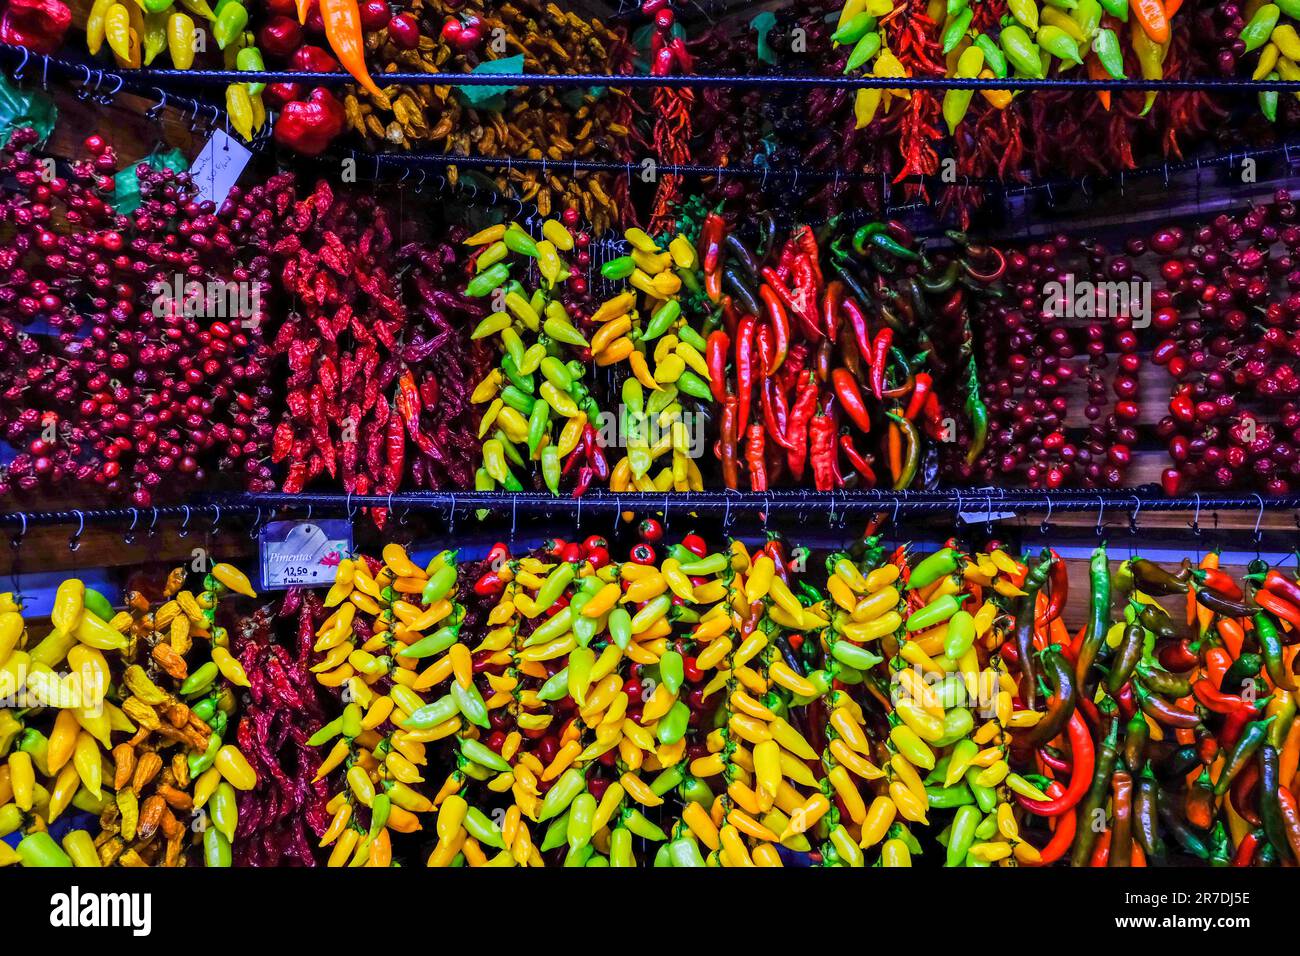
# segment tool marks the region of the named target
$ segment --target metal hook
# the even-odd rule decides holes
[[[1104,511],[1104,499],[1099,495],[1099,509],[1095,531],[1098,538],[1104,536],[1104,523],[1103,519]]]
[[[221,513],[221,506],[215,503],[214,507],[215,513],[210,529],[210,533],[215,536],[218,532]]]
[[[1257,493],[1253,495],[1259,503],[1259,508],[1253,534],[1258,558],[1259,552],[1259,548],[1262,541],[1262,535],[1260,528],[1265,508],[1265,503],[1262,497]]]
[[[122,89],[124,85],[124,80],[120,75],[112,74],[110,76],[118,82],[113,90],[106,93],[99,100],[100,104],[107,105],[111,104],[113,100]]]
[[[138,509],[133,506],[130,510],[132,517],[130,525],[124,534],[124,542],[130,544],[134,544],[134,533],[137,525],[138,517]]]
[[[155,87],[154,92],[158,94],[158,101],[146,110],[146,116],[150,119],[156,122],[167,105],[167,95],[165,90]]]
[[[151,538],[155,533],[155,529],[159,514],[158,507],[153,507],[151,521],[147,533]]]
[[[14,71],[14,80],[21,82],[23,78],[23,73],[27,65],[31,55],[29,50],[25,47],[20,47],[23,56],[22,61]]]
[[[80,546],[80,537],[84,529],[84,515],[80,510],[72,512],[77,516],[79,522],[77,531],[70,537],[68,544],[69,551],[76,552]]]
[[[1040,534],[1046,537],[1050,532],[1050,520],[1053,509],[1053,499],[1051,495],[1046,495],[1045,498],[1047,505],[1047,511],[1046,515],[1040,524]]]
[[[450,502],[448,524],[449,534],[454,535],[455,527],[456,499],[455,493],[450,494]]]
[[[188,527],[190,520],[191,510],[188,505],[183,505],[184,517],[182,525],[177,534],[178,538],[183,539],[189,535]]]
[[[1195,509],[1194,516],[1191,523],[1191,527],[1194,535],[1199,538],[1202,534],[1199,522],[1199,516],[1201,509],[1201,497],[1199,491],[1195,493]]]
[[[575,530],[581,530],[582,497],[580,495],[576,500],[575,525]]]
[[[347,494],[345,501],[345,508],[347,512],[347,517],[350,522],[353,520],[357,510],[352,504],[353,493],[350,490]]]
[[[27,530],[27,517],[25,511],[17,513],[21,523],[20,529],[16,535],[12,537],[10,543],[12,548],[16,550],[20,548]]]
[[[259,504],[257,508],[256,516],[248,536],[250,540],[255,540],[259,537],[262,521],[262,508]]]
[[[1142,505],[1141,499],[1135,495],[1134,497],[1135,507],[1129,516],[1129,530],[1131,535],[1136,535],[1138,532],[1138,515],[1141,509]]]
[[[84,72],[85,76],[84,80],[80,83],[75,94],[79,100],[86,100],[90,94],[88,87],[92,78],[90,68],[84,64],[78,64],[78,67]]]

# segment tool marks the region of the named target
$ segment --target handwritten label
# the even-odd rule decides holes
[[[238,180],[252,155],[249,150],[222,130],[216,130],[192,164],[190,172],[197,189],[196,201],[212,200],[219,208]]]
[[[352,528],[348,520],[325,520],[321,521],[276,521],[267,523],[260,531],[261,587],[267,590],[281,590],[298,586],[319,587],[332,585],[339,562],[352,551]]]

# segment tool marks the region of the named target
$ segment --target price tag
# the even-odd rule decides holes
[[[338,564],[352,551],[352,530],[350,521],[340,519],[316,521],[272,521],[263,526],[259,536],[261,563],[261,588],[267,590],[282,590],[298,586],[323,587],[333,583]]]
[[[252,153],[240,143],[222,130],[215,130],[212,136],[192,164],[190,173],[197,190],[196,201],[210,200],[220,207],[238,180],[251,157]]]

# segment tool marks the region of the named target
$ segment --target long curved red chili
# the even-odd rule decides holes
[[[790,325],[785,306],[770,285],[765,283],[759,289],[760,298],[766,310],[773,335],[774,352],[771,365],[763,370],[765,375],[771,376],[782,366],[788,353],[790,338]]]
[[[1090,732],[1081,714],[1076,710],[1071,716],[1068,726],[1068,732],[1071,748],[1071,761],[1073,769],[1068,786],[1060,796],[1046,802],[1035,801],[1020,794],[1016,795],[1018,801],[1024,809],[1041,816],[1058,816],[1075,807],[1086,793],[1091,783],[1095,762],[1095,752]]]

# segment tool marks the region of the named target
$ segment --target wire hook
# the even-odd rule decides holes
[[[1095,531],[1098,538],[1104,537],[1104,499],[1100,496],[1098,497],[1099,509]]]
[[[15,80],[21,82],[23,78],[23,74],[31,55],[30,51],[25,47],[20,47],[22,54],[22,61],[14,71],[13,75]]]
[[[124,542],[130,544],[134,544],[134,533],[137,525],[138,517],[138,509],[134,507],[130,507],[131,517],[130,525],[124,534]]]
[[[1253,534],[1255,544],[1258,558],[1260,546],[1262,541],[1262,533],[1260,529],[1265,508],[1265,503],[1262,497],[1257,493],[1253,495],[1259,503],[1259,508]]]
[[[1194,536],[1200,538],[1202,533],[1199,522],[1199,517],[1201,509],[1201,496],[1199,492],[1195,492],[1195,509],[1193,518],[1191,524],[1191,526]]]
[[[77,517],[79,522],[77,531],[70,537],[68,544],[69,551],[74,552],[78,551],[80,546],[80,537],[84,529],[84,513],[78,510],[73,512]]]
[[[221,507],[218,503],[214,505],[215,513],[211,526],[210,532],[214,537],[219,531],[219,525],[221,514]]]
[[[21,546],[27,530],[27,517],[25,511],[17,513],[21,523],[20,529],[16,535],[12,537],[10,542],[11,546],[14,550],[18,550]]]
[[[1040,524],[1040,535],[1047,536],[1050,532],[1050,521],[1053,509],[1053,500],[1051,495],[1044,495],[1047,506],[1047,511],[1046,515]]]
[[[183,539],[189,535],[188,527],[190,520],[191,510],[188,505],[183,505],[184,517],[182,525],[177,534],[178,538]]]

